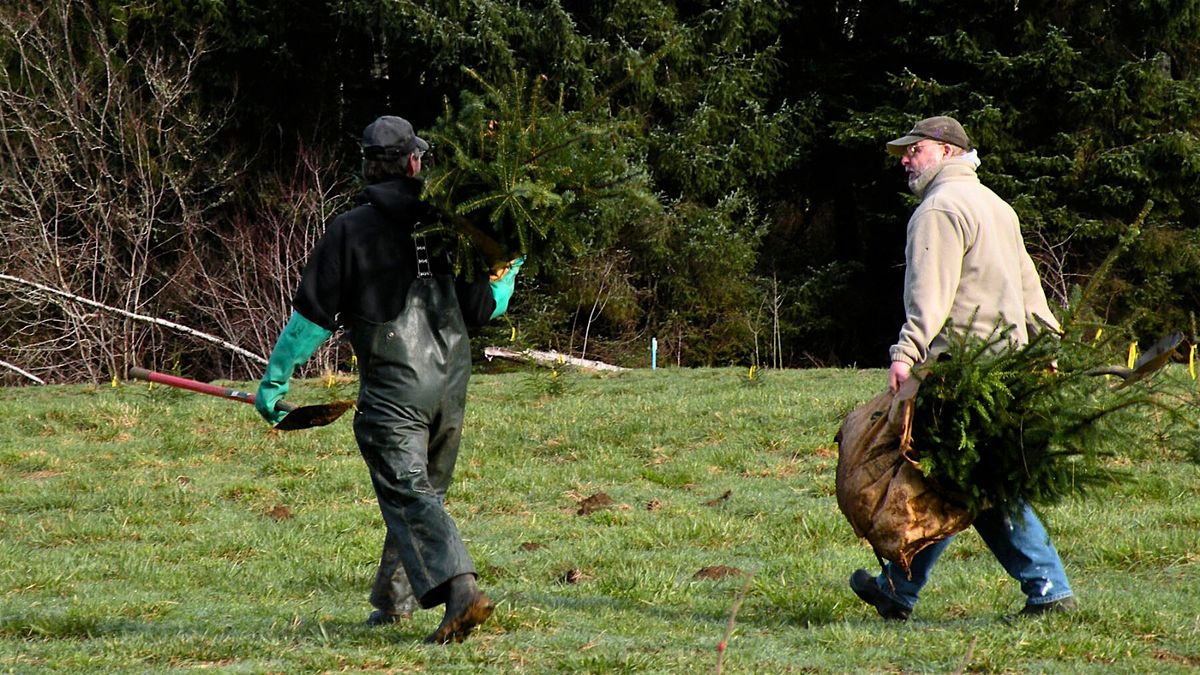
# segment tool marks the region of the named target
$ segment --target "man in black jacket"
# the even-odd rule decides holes
[[[367,621],[372,625],[388,624],[412,613],[413,598],[423,609],[445,604],[444,620],[425,642],[459,642],[493,613],[492,603],[476,584],[476,570],[453,520],[443,506],[456,462],[471,364],[467,326],[478,326],[505,312],[522,259],[518,259],[489,275],[477,274],[472,282],[457,280],[449,256],[433,254],[434,242],[417,232],[437,216],[420,197],[422,182],[417,178],[428,143],[416,135],[408,120],[386,115],[367,125],[362,137],[363,173],[368,185],[359,196],[357,206],[333,220],[310,255],[293,301],[293,313],[275,346],[256,396],[256,406],[265,420],[276,424],[283,416],[274,406],[286,394],[292,373],[337,329],[345,329],[359,361],[360,387],[354,424],[355,438],[369,470],[387,530],[371,602],[377,609]]]

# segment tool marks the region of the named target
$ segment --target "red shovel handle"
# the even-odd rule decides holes
[[[255,396],[247,392],[218,386],[189,379],[157,372],[138,367],[132,367],[129,371],[130,377],[205,394],[252,404],[255,402]],[[275,406],[278,411],[289,412],[295,409],[295,405],[280,400]]]

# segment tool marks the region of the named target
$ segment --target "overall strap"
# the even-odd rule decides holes
[[[427,245],[426,244],[425,235],[413,233],[413,239],[415,248],[417,267],[417,278],[430,278],[432,275]],[[420,222],[414,225],[419,226]]]

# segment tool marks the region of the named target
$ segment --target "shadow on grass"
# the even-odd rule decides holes
[[[156,640],[169,636],[175,645],[186,652],[189,644],[203,646],[216,641],[251,644],[292,644],[306,642],[315,645],[327,645],[337,642],[360,643],[363,636],[376,635],[390,643],[420,642],[437,624],[441,617],[441,607],[386,627],[371,627],[366,624],[367,611],[363,611],[361,618],[324,619],[281,612],[274,614],[248,613],[228,620],[218,617],[173,616],[142,619],[106,616],[77,610],[10,615],[0,619],[0,639],[35,641],[72,641],[140,638]]]
[[[6,616],[0,620],[0,638],[31,640],[46,639],[92,639],[140,631],[141,623],[133,620],[118,617],[90,615],[79,611],[19,616]]]
[[[572,595],[525,591],[492,598],[500,601],[503,612],[502,621],[513,615],[519,615],[533,608],[551,615],[559,621],[570,621],[572,616],[581,615],[586,617],[589,622],[608,625],[613,621],[627,620],[631,623],[644,621],[661,622],[724,623],[727,619],[727,608],[719,611],[692,603],[688,606],[682,606],[677,602],[654,604],[620,597],[600,595]],[[613,626],[614,632],[618,632],[619,626]],[[712,605],[709,600],[704,605]]]

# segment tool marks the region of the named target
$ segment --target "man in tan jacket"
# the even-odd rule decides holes
[[[1025,247],[1016,214],[1010,206],[979,181],[976,171],[979,161],[966,132],[955,119],[942,116],[920,120],[909,133],[888,143],[888,153],[898,156],[907,173],[909,187],[921,200],[908,222],[904,292],[906,319],[890,352],[889,387],[894,391],[912,376],[913,367],[946,349],[948,329],[987,338],[999,329],[1010,328],[1009,339],[1019,346],[1040,330],[1058,330],[1032,260]],[[992,508],[979,513],[973,525],[1005,570],[1020,583],[1026,599],[1022,615],[1074,609],[1076,604],[1058,554],[1033,510],[1026,504],[1013,516]],[[912,561],[910,577],[888,565],[878,578],[861,569],[852,574],[850,584],[855,593],[886,619],[907,620],[933,566],[952,537],[923,549]]]

